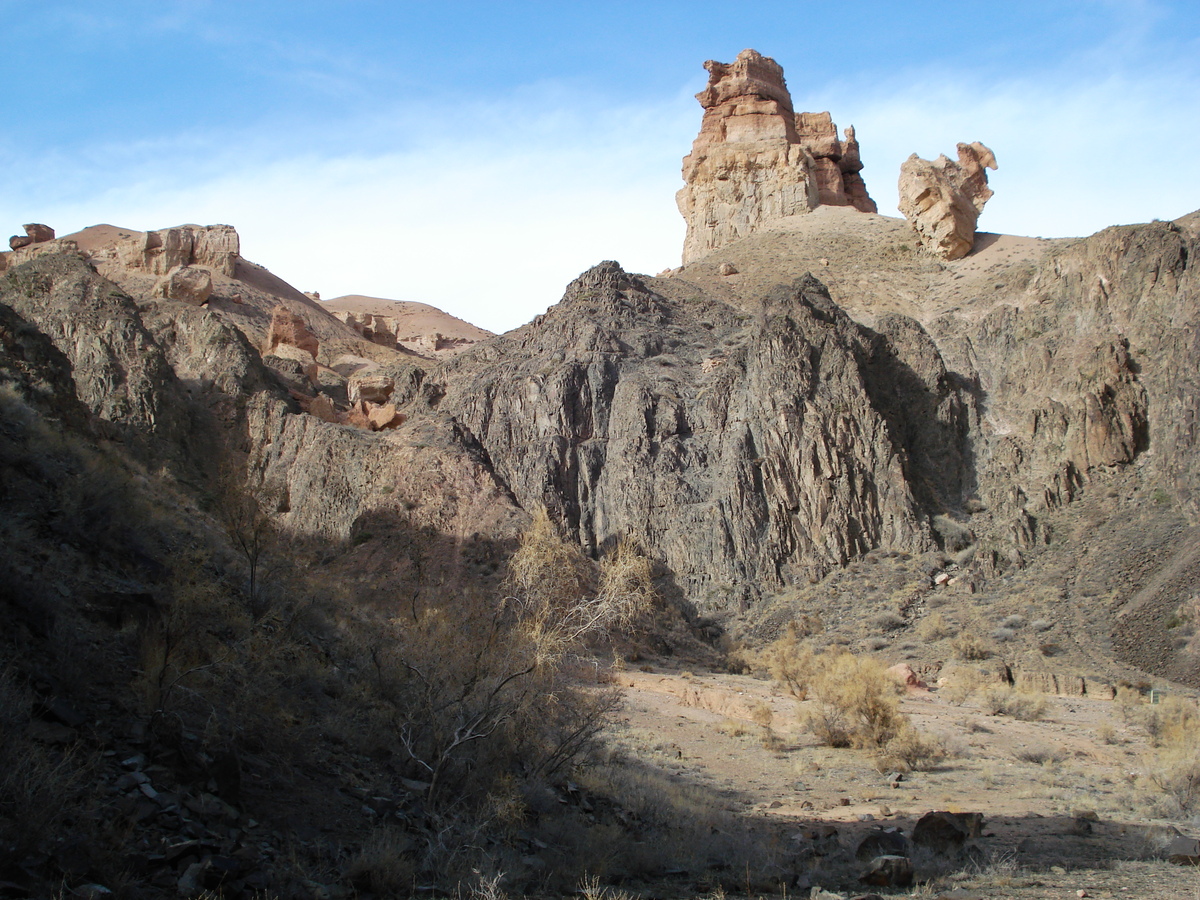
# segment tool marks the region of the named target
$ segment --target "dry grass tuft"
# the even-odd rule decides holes
[[[1037,721],[1045,716],[1049,708],[1048,700],[1043,695],[1020,692],[1010,688],[991,688],[982,695],[980,702],[982,710],[989,715],[1004,715],[1024,721]]]
[[[933,641],[953,637],[958,633],[958,629],[952,624],[940,613],[934,613],[923,620],[919,628],[919,635],[923,641]]]

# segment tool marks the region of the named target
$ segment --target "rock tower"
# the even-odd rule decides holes
[[[862,165],[853,127],[847,128],[841,140],[829,112],[795,114],[781,67],[772,59],[747,48],[730,65],[710,60],[703,64],[710,75],[707,88],[696,96],[705,112],[690,154],[683,161],[684,188],[677,193],[677,204],[688,225],[683,254],[685,264],[736,239],[749,235],[766,222],[809,212],[820,204],[850,206],[865,212],[877,212],[860,174]]]

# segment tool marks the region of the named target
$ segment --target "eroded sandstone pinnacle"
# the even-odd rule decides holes
[[[978,218],[993,191],[988,187],[986,168],[997,169],[997,163],[991,150],[980,142],[957,143],[958,161],[954,162],[943,154],[933,163],[914,154],[902,164],[899,181],[899,209],[916,231],[921,242],[926,248],[946,260],[958,259],[968,254],[973,246]]]
[[[851,206],[866,212],[877,212],[860,175],[862,165],[853,126],[840,138],[829,113],[795,113],[781,67],[772,59],[747,48],[732,63],[704,62],[710,76],[706,89],[696,95],[705,112],[690,154],[683,160],[684,188],[677,193],[677,204],[688,225],[683,254],[685,264],[754,231],[765,222],[808,212],[821,204]]]

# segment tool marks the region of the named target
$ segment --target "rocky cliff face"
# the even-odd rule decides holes
[[[699,133],[683,163],[684,188],[677,193],[677,204],[688,226],[683,255],[684,264],[757,229],[762,223],[805,213],[821,204],[848,205],[870,213],[877,210],[859,173],[863,169],[853,129],[848,127],[843,145],[828,113],[795,113],[780,65],[752,50],[744,50],[731,65],[708,60],[709,85],[696,97],[705,111]]]
[[[91,269],[78,255],[47,254],[7,270],[0,286],[0,383],[17,379],[40,391],[55,416],[72,416],[98,437],[119,442],[141,464],[194,487],[215,479],[228,464],[246,465],[250,487],[259,486],[276,499],[279,526],[297,535],[343,541],[388,522],[390,532],[415,533],[424,529],[441,536],[436,557],[427,561],[426,573],[451,583],[477,564],[494,574],[500,563],[489,555],[497,542],[512,541],[526,519],[481,456],[477,443],[446,418],[428,414],[406,428],[380,433],[330,422],[304,412],[289,395],[286,382],[267,366],[249,340],[215,311],[165,299],[135,300]],[[421,373],[411,371],[403,386],[406,401],[429,407]],[[374,563],[379,578],[408,565],[406,558],[394,557]],[[25,374],[34,360],[55,375]]]
[[[818,577],[873,548],[913,551],[978,545],[977,565],[987,572],[1015,565],[1052,539],[1043,519],[1070,504],[1094,479],[1132,467],[1195,514],[1196,328],[1195,233],[1175,224],[1110,229],[1088,239],[1043,245],[1033,263],[1013,266],[1002,257],[976,277],[991,293],[979,296],[945,269],[946,307],[899,304],[891,311],[863,308],[840,270],[837,297],[811,276],[762,296],[731,298],[725,277],[691,279],[689,267],[667,280],[636,278],[608,262],[580,276],[557,306],[524,328],[467,352],[434,375],[446,393],[439,406],[478,438],[497,474],[527,510],[542,504],[594,554],[629,534],[664,560],[688,595],[715,610]],[[877,261],[858,253],[846,266],[895,266],[895,253],[885,245]],[[922,278],[938,277],[914,256]]]
[[[1068,484],[1091,469],[1123,465],[1141,457],[1173,497],[1196,509],[1196,425],[1200,395],[1196,366],[1199,283],[1194,266],[1196,235],[1168,222],[1108,229],[1050,254],[1031,279],[1020,304],[998,306],[981,321],[971,340],[983,387],[989,397],[991,445],[997,458],[996,476],[1003,478],[1013,465],[999,460],[1007,455],[1021,472],[1041,476],[1045,483],[1065,486],[1045,499],[1050,504],[1069,498]]]
[[[942,410],[943,372],[928,337],[915,322],[893,322],[891,335],[857,326],[831,301],[825,288],[812,277],[772,292],[752,315],[712,301],[670,301],[612,263],[604,263],[574,281],[560,304],[530,325],[494,343],[469,351],[444,370],[446,395],[439,405],[478,436],[498,474],[527,509],[544,504],[590,552],[600,552],[627,535],[663,558],[689,596],[720,610],[789,583],[816,577],[874,546],[933,547],[933,540],[912,483],[918,470],[937,480],[935,491],[961,491],[960,410],[952,401]],[[929,430],[944,418],[950,446],[927,447],[920,434],[925,416]],[[918,347],[931,357],[920,375],[902,360],[898,346]]]
[[[289,342],[261,358],[271,309],[233,301],[231,291],[291,301],[292,342],[313,343],[319,327],[336,342],[349,330],[320,309],[301,331],[296,310],[310,310],[258,267],[239,261],[239,279],[213,271],[214,297],[203,307],[145,291],[139,296],[94,272],[117,265],[89,250],[87,238],[28,246],[3,275],[5,371],[21,371],[20,353],[44,356],[46,341],[69,369],[47,396],[71,393],[99,435],[121,441],[141,461],[184,478],[204,477],[217,451],[235,447],[258,482],[277,492],[280,521],[296,532],[334,541],[427,530],[438,535],[439,578],[498,568],[496,550],[541,506],[592,555],[631,537],[661,564],[663,574],[701,608],[725,614],[803,586],[878,553],[912,554],[938,549],[962,559],[961,584],[1011,575],[1059,546],[1077,546],[1086,559],[1087,529],[1074,523],[1072,509],[1082,497],[1128,529],[1157,509],[1193,524],[1200,509],[1197,232],[1188,221],[1113,228],[1083,240],[1007,242],[994,234],[963,259],[939,262],[904,243],[912,240],[904,222],[842,209],[802,216],[803,227],[766,229],[726,245],[663,280],[626,274],[615,262],[584,272],[557,306],[511,334],[481,339],[451,359],[424,360],[360,340],[343,345],[380,354],[329,357],[325,335],[308,352]],[[1176,615],[1167,593],[1147,593],[1121,622]],[[375,571],[412,572],[399,545],[371,564]],[[136,267],[115,269],[131,286],[146,286]],[[1141,646],[1119,623],[1118,646]],[[1096,594],[1082,568],[1072,578]]]

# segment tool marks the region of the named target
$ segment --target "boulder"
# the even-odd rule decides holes
[[[781,67],[772,59],[747,48],[730,65],[711,60],[704,64],[710,75],[707,87],[696,96],[705,112],[690,154],[683,161],[684,188],[677,193],[677,204],[688,225],[683,254],[685,264],[732,241],[752,233],[765,223],[808,212],[823,202],[875,211],[859,177],[853,201],[846,191],[840,161],[845,154],[829,112],[795,114]],[[853,172],[862,169],[856,154]]]
[[[29,236],[14,235],[9,238],[8,243],[11,250],[17,250],[33,244],[34,240]]]
[[[993,194],[987,183],[986,168],[997,169],[997,163],[991,150],[979,142],[957,144],[958,162],[952,161],[943,155],[931,163],[914,154],[902,165],[899,181],[899,209],[914,228],[922,245],[943,259],[952,260],[965,256],[973,247],[976,225],[985,203]]]
[[[883,856],[908,856],[911,851],[911,844],[905,835],[897,829],[891,829],[875,831],[867,835],[859,844],[855,852],[855,857],[860,860],[868,860]]]
[[[979,837],[985,817],[978,813],[957,813],[946,811],[931,811],[922,816],[913,829],[912,840],[915,845],[937,854],[952,855],[961,851],[966,840]]]
[[[866,870],[859,880],[864,884],[879,887],[909,887],[913,882],[913,869],[911,861],[907,857],[894,855],[878,856],[870,862]]]
[[[285,372],[295,371],[292,366],[281,366],[276,364],[275,360],[284,360],[288,361],[298,368],[306,383],[301,388],[307,391],[314,387],[319,387],[319,380],[318,373],[320,368],[308,351],[288,344],[279,344],[263,357],[265,363],[278,371]]]
[[[336,410],[332,401],[326,395],[319,394],[309,402],[306,411],[311,415],[324,421],[337,424],[341,422],[341,418]]]
[[[306,364],[300,360],[274,354],[269,354],[263,358],[264,365],[276,372],[287,387],[291,390],[307,396],[311,395],[313,386],[312,381],[306,369]],[[307,365],[315,367],[310,361]]]
[[[367,417],[372,430],[379,431],[397,427],[405,421],[405,417],[398,413],[394,404],[385,404],[383,405],[372,405],[368,408]]]
[[[47,225],[38,223],[32,223],[23,225],[26,234],[32,239],[32,243],[41,243],[53,240],[55,239],[55,230]]]
[[[156,288],[156,293],[168,299],[183,301],[199,306],[207,302],[211,295],[213,288],[212,277],[209,271],[191,266],[177,266],[161,279]]]
[[[1170,862],[1179,865],[1200,865],[1200,840],[1180,835],[1173,840],[1166,848],[1165,855]]]
[[[909,689],[918,690],[927,690],[928,686],[915,672],[908,663],[899,663],[887,669],[887,673],[893,680]]]
[[[305,351],[315,359],[319,348],[318,339],[309,328],[302,317],[288,310],[285,306],[279,305],[273,310],[271,323],[263,353],[264,356],[273,352],[281,345],[289,345]]]
[[[352,403],[348,411],[341,416],[341,423],[347,425],[365,430],[371,430],[371,423],[368,405],[365,401],[360,400]]]

